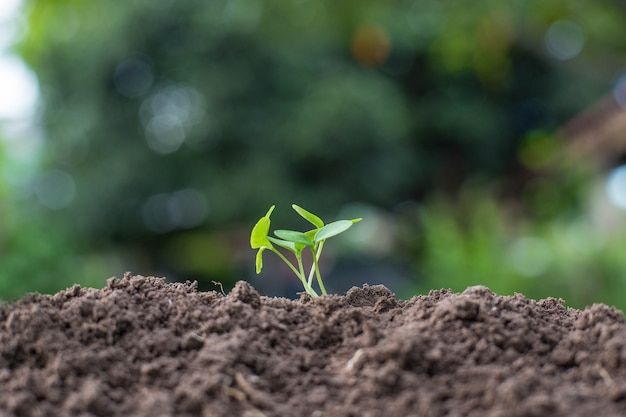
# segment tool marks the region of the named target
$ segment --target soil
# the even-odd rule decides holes
[[[626,327],[622,312],[602,304],[594,305],[582,311],[564,307],[562,299],[534,301],[521,296],[498,296],[485,287],[471,287],[462,293],[442,290],[401,302],[384,286],[355,287],[342,296],[326,296],[314,299],[302,294],[298,300],[262,297],[248,284],[240,281],[227,296],[216,292],[199,292],[195,283],[168,283],[164,279],[127,275],[120,279],[110,279],[103,290],[76,287],[51,295],[29,295],[16,302],[0,306],[0,416],[185,416],[306,417],[515,416],[626,416]]]

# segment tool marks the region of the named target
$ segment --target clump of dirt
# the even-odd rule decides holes
[[[261,296],[248,284],[240,281],[227,296],[214,292],[198,292],[195,283],[167,283],[164,279],[127,275],[122,279],[110,279],[103,290],[76,287],[51,295],[33,295],[0,307],[0,416],[276,416],[406,417],[411,416],[626,416],[626,327],[622,312],[604,305],[594,305],[583,311],[565,308],[561,300],[547,299],[536,302],[520,295],[500,297],[484,287],[471,287],[462,293],[441,290],[400,302],[384,285],[351,289],[345,296],[303,297],[296,301]]]

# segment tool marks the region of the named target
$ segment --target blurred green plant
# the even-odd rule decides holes
[[[422,292],[441,287],[461,291],[470,285],[484,285],[501,294],[521,293],[532,298],[558,297],[564,299],[568,305],[579,308],[601,301],[626,311],[626,302],[623,296],[626,292],[626,259],[623,255],[623,239],[626,234],[626,216],[622,215],[622,221],[612,226],[610,232],[598,225],[596,219],[585,212],[561,211],[561,215],[546,221],[519,215],[519,205],[505,205],[492,188],[468,186],[458,198],[440,197],[425,204],[419,211],[421,230],[418,240],[417,271],[422,280],[416,290]],[[553,187],[552,192],[558,195],[559,187]]]
[[[271,206],[266,215],[259,220],[253,228],[250,237],[250,244],[253,249],[258,249],[256,260],[256,274],[260,273],[263,266],[262,256],[264,251],[268,250],[276,254],[291,269],[301,282],[307,294],[316,298],[318,294],[313,287],[313,277],[316,277],[322,296],[327,294],[319,268],[319,260],[321,256],[325,241],[331,237],[338,235],[349,229],[353,224],[363,220],[359,218],[350,220],[339,220],[326,225],[321,218],[297,205],[293,204],[292,208],[303,218],[316,227],[306,232],[301,232],[290,230],[276,230],[274,233],[278,238],[268,236],[271,222],[270,217],[275,207]],[[303,262],[303,252],[306,248],[310,249],[312,256],[312,264],[307,278]],[[274,245],[281,247],[291,252],[296,257],[297,267],[282,254]]]
[[[6,180],[6,172],[0,170],[0,300],[15,299],[28,292],[52,293],[76,284],[99,287],[103,285],[110,270],[102,254],[95,255],[84,251],[74,235],[66,228],[56,221],[42,208],[29,204],[20,185]],[[0,137],[0,168],[17,165],[4,151],[5,146]]]

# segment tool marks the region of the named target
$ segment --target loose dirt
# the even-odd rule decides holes
[[[500,297],[484,287],[472,287],[461,293],[442,290],[401,302],[384,286],[355,287],[344,296],[326,296],[314,300],[303,294],[299,300],[262,297],[249,284],[241,282],[226,296],[216,292],[198,292],[195,283],[169,283],[161,279],[127,275],[122,279],[110,279],[103,290],[76,287],[51,295],[31,295],[13,303],[0,306],[0,416],[185,416],[306,417],[515,416],[626,416],[626,327],[622,312],[604,305],[594,305],[583,311],[565,308],[561,300],[547,299],[536,302],[520,295]]]

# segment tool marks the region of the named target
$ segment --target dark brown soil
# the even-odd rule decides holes
[[[303,295],[298,301],[263,297],[242,281],[226,297],[216,292],[198,292],[195,283],[171,284],[162,279],[125,276],[122,280],[111,279],[103,290],[74,287],[51,296],[34,295],[0,307],[0,416],[244,416],[248,417],[397,416],[590,416],[597,417],[626,416],[626,329],[623,313],[604,305],[595,305],[583,311],[565,308],[560,300],[548,299],[536,302],[519,295],[504,297],[495,295],[485,287],[472,287],[460,294],[443,290],[401,302],[384,286],[355,287],[344,296],[326,296],[315,300]]]

